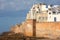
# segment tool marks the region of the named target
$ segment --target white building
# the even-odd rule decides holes
[[[60,22],[60,6],[57,5],[51,6],[49,4],[48,9],[48,22]]]
[[[46,5],[42,3],[38,4],[36,4],[32,6],[32,7],[27,15],[27,19],[36,19],[37,22],[43,22],[47,21],[47,12],[48,14],[47,10]]]
[[[41,22],[60,22],[60,6],[58,5],[48,5],[48,8],[46,8],[46,5],[42,3],[38,4],[36,4],[32,6],[32,7],[27,15],[27,18],[25,19],[36,19],[36,21]]]

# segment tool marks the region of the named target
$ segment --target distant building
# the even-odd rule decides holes
[[[60,6],[59,5],[56,5],[52,6],[48,6],[48,22],[60,22],[60,7],[59,9]]]
[[[39,4],[37,4],[33,5],[33,6],[27,15],[27,19],[36,19],[37,22],[59,22],[60,20],[60,6],[58,5],[48,5],[48,8],[46,8],[46,5],[41,3]]]
[[[37,4],[33,5],[33,6],[27,15],[27,19],[36,19],[37,22],[47,22],[48,15],[47,12],[48,14],[47,10],[46,5],[41,3],[39,4]]]

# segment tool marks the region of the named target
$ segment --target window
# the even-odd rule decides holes
[[[54,12],[53,10],[53,14],[56,14],[55,10]]]
[[[37,7],[38,9],[40,8],[38,7]]]
[[[45,11],[48,12],[48,11],[49,10]]]
[[[35,9],[35,7],[32,8]]]
[[[39,20],[47,20],[47,17],[39,17]]]
[[[48,13],[51,14],[51,12]]]
[[[56,17],[54,17],[54,22],[56,22]]]
[[[39,11],[35,12],[38,13],[38,12]]]
[[[41,19],[41,17],[38,18]]]

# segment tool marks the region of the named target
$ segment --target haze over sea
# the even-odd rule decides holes
[[[26,16],[26,15],[32,6],[33,4],[40,3],[45,3],[48,4],[46,5],[51,4],[55,5],[54,4],[56,5],[60,5],[60,0],[0,0],[0,34],[2,32],[9,31],[9,30],[13,24],[14,25],[20,23],[25,20]]]

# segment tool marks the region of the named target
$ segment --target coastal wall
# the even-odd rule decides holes
[[[36,36],[38,37],[42,37],[40,36],[44,37],[42,36],[47,37],[59,37],[60,35],[60,22],[43,22],[39,23],[36,23]]]
[[[36,22],[36,36],[39,37],[47,37],[51,38],[56,37],[60,37],[60,22]],[[21,33],[25,35],[25,36],[29,36],[32,37],[33,35],[33,20],[31,19],[26,20],[22,25],[21,23],[20,27],[16,26],[11,29],[11,31],[15,32],[16,33]]]
[[[56,37],[60,36],[60,22],[42,22],[38,23],[40,22],[36,22],[36,36],[39,37]],[[23,25],[24,29],[23,32],[24,30],[23,34],[26,36],[33,36],[33,22],[32,24],[33,20],[27,20],[25,23],[24,27]]]

